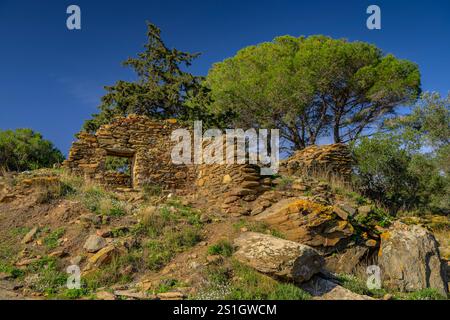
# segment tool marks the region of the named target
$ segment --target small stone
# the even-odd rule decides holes
[[[111,237],[112,235],[112,231],[108,229],[104,230],[97,230],[96,233],[99,237],[106,238]]]
[[[32,241],[38,230],[38,227],[34,227],[25,235],[21,242],[22,244],[26,244]]]
[[[90,235],[86,241],[83,247],[87,252],[92,253],[98,252],[100,250],[106,246],[107,244],[104,238],[101,237],[97,235]]]
[[[231,176],[227,174],[227,175],[224,176],[222,182],[223,184],[227,184],[232,182],[232,180]]]
[[[164,292],[166,293],[161,293],[157,294],[157,297],[162,300],[181,300],[185,298],[185,296],[183,293],[179,292]]]
[[[377,246],[377,241],[373,239],[370,239],[366,241],[365,244],[368,247],[373,247]]]
[[[12,278],[12,275],[8,273],[2,272],[0,272],[0,280],[6,280]]]
[[[362,206],[358,207],[358,216],[360,215],[364,217],[368,215],[372,210],[372,207],[369,205],[364,205],[366,206]]]
[[[61,258],[67,255],[67,253],[64,249],[62,250],[58,250],[54,251],[49,254],[49,257],[54,257]]]
[[[223,260],[223,258],[219,255],[214,255],[210,256],[207,256],[207,259],[208,263],[213,264],[218,264],[222,262]]]
[[[259,182],[255,181],[246,181],[242,183],[241,182],[241,187],[245,189],[252,189],[258,187],[260,185]]]
[[[202,214],[200,217],[200,221],[203,223],[207,223],[211,222],[211,217],[210,219],[209,215],[205,214]]]
[[[393,299],[393,295],[391,294],[386,294],[383,296],[383,300],[392,300]]]
[[[141,300],[147,299],[151,298],[148,296],[143,292],[138,292],[131,290],[116,290],[115,292],[114,290],[114,295],[129,298]]]
[[[295,182],[292,186],[292,189],[299,191],[306,191],[307,189],[308,188],[304,185],[296,183]]]
[[[347,220],[348,218],[348,213],[342,209],[338,206],[334,206],[333,210],[335,214],[336,213],[342,220]]]
[[[99,291],[101,292],[97,292],[96,295],[97,299],[102,300],[116,300],[116,296],[112,293],[105,291]]]

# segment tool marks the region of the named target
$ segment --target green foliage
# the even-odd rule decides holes
[[[429,288],[426,289],[423,289],[415,292],[399,294],[395,297],[398,299],[407,300],[446,300],[448,299],[441,294],[435,289]]]
[[[179,202],[175,200],[170,200],[158,210],[152,211],[144,217],[139,225],[134,229],[134,233],[139,236],[145,237],[144,250],[144,258],[146,267],[152,270],[158,270],[168,263],[175,255],[192,247],[201,241],[201,227],[200,214],[195,210],[188,206],[183,205]]]
[[[287,36],[277,37],[273,41],[242,49],[233,57],[215,64],[209,72],[205,84],[211,90],[209,108],[214,113],[221,114],[228,113],[234,115],[233,123],[241,127],[275,127],[280,129],[281,136],[293,145],[293,149],[300,149],[316,142],[319,137],[332,133],[335,142],[343,142],[355,139],[371,126],[381,120],[383,116],[394,111],[396,106],[415,100],[420,91],[420,74],[417,66],[409,61],[398,59],[391,55],[385,55],[374,45],[361,42],[351,42],[341,39],[337,40],[320,35],[298,38]]]
[[[161,281],[155,291],[155,293],[163,293],[168,292],[174,288],[180,285],[179,281],[176,279],[165,279]]]
[[[167,47],[161,37],[161,30],[149,22],[147,35],[148,41],[143,52],[139,53],[137,58],[130,58],[123,62],[124,66],[131,67],[136,73],[139,79],[135,82],[119,81],[114,85],[105,87],[107,94],[103,96],[99,114],[94,114],[92,119],[85,122],[84,129],[89,132],[95,132],[100,125],[108,123],[116,116],[124,116],[133,113],[160,119],[173,118],[186,116],[190,109],[184,106],[186,97],[194,95],[200,90],[200,78],[184,71],[199,54],[192,54]]]
[[[285,236],[280,232],[276,230],[271,229],[269,225],[267,223],[259,221],[249,221],[245,219],[240,219],[240,220],[232,225],[235,230],[239,230],[245,227],[248,231],[262,233],[267,233],[279,238],[285,238]]]
[[[49,233],[44,239],[44,245],[49,249],[53,249],[57,247],[58,245],[58,241],[62,236],[65,232],[65,229],[63,228],[59,228]]]
[[[120,157],[112,156],[107,156],[105,162],[105,170],[110,171],[122,173],[129,175],[131,174],[131,159],[129,158]]]
[[[353,145],[353,151],[358,164],[356,168],[356,182],[364,195],[378,202],[396,212],[401,209],[406,211],[410,210],[429,211],[440,213],[450,213],[450,172],[449,168],[450,148],[448,133],[450,132],[450,97],[442,100],[439,95],[426,93],[409,115],[393,119],[388,122],[389,133],[379,133],[370,138],[364,138]]]
[[[144,184],[142,188],[144,196],[145,199],[148,200],[152,198],[153,197],[160,196],[163,192],[161,186],[147,183],[148,184]]]
[[[2,168],[9,171],[20,171],[33,170],[45,167],[50,167],[55,164],[61,163],[65,158],[62,154],[50,141],[43,139],[42,135],[29,129],[18,129],[14,131],[9,130],[4,131],[0,130],[0,169]]]
[[[33,290],[51,295],[55,294],[59,292],[65,287],[67,280],[68,274],[60,271],[57,262],[55,258],[44,257],[32,264],[27,267],[27,272],[32,273],[37,275],[37,278],[32,281],[31,286]]]
[[[217,243],[213,245],[208,248],[208,254],[211,255],[221,255],[226,257],[230,257],[233,253],[234,249],[232,245],[229,241],[223,240],[222,240]]]
[[[310,295],[295,285],[290,283],[282,283],[260,273],[249,267],[243,265],[234,260],[232,264],[232,269],[220,266],[211,267],[207,271],[208,284],[196,298],[215,299],[244,300],[305,300],[312,299]]]
[[[382,289],[369,289],[364,281],[353,275],[345,274],[339,274],[338,279],[339,283],[345,288],[355,293],[362,295],[366,295],[371,296],[377,298],[382,298],[387,292]]]
[[[94,186],[88,186],[84,188],[78,189],[74,197],[79,198],[83,204],[86,208],[94,213],[101,215],[110,216],[116,217],[126,215],[127,211],[126,204],[122,201],[118,200],[114,194],[106,191],[102,188],[98,186],[92,185]]]
[[[371,138],[364,138],[360,140],[358,144],[353,147],[353,152],[357,161],[355,181],[362,193],[366,196],[384,206],[391,209],[392,213],[396,213],[400,209],[412,209],[418,200],[418,194],[413,190],[417,190],[419,186],[419,182],[416,176],[412,175],[408,168],[411,161],[411,157],[406,150],[402,149],[400,141],[391,135],[378,135]]]

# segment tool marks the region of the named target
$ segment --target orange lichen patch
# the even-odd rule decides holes
[[[304,215],[312,214],[319,215],[326,215],[330,217],[334,216],[333,215],[333,208],[330,206],[326,206],[307,200],[305,200],[301,199],[303,200],[298,200],[293,202],[289,204],[286,208],[289,213],[300,213]]]
[[[167,119],[166,121],[171,124],[176,124],[177,123],[177,119]]]
[[[388,240],[390,237],[390,233],[387,231],[385,232],[380,235],[380,238],[383,240]]]

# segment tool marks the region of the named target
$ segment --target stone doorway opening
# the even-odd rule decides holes
[[[133,178],[134,168],[134,152],[120,153],[118,152],[108,151],[105,160],[105,179],[107,184],[116,187],[120,187],[133,188],[133,184],[134,180]]]

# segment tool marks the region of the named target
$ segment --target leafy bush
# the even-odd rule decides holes
[[[0,163],[2,168],[9,171],[19,171],[34,170],[40,168],[53,166],[55,164],[60,163],[64,160],[64,156],[62,154],[50,141],[43,139],[42,135],[29,129],[18,129],[14,131],[10,130],[0,131]]]
[[[208,254],[213,255],[221,255],[226,257],[230,257],[233,253],[234,249],[231,243],[225,240],[221,240],[216,244],[213,245],[208,248]]]
[[[450,152],[450,95],[446,98],[442,98],[436,93],[425,93],[409,114],[390,119],[385,124],[390,133],[379,133],[370,138],[363,138],[357,143],[352,145],[354,154],[358,164],[355,169],[356,181],[364,195],[391,209],[391,213],[395,213],[399,210],[410,211],[429,211],[446,214],[450,213],[450,168],[449,164]]]

